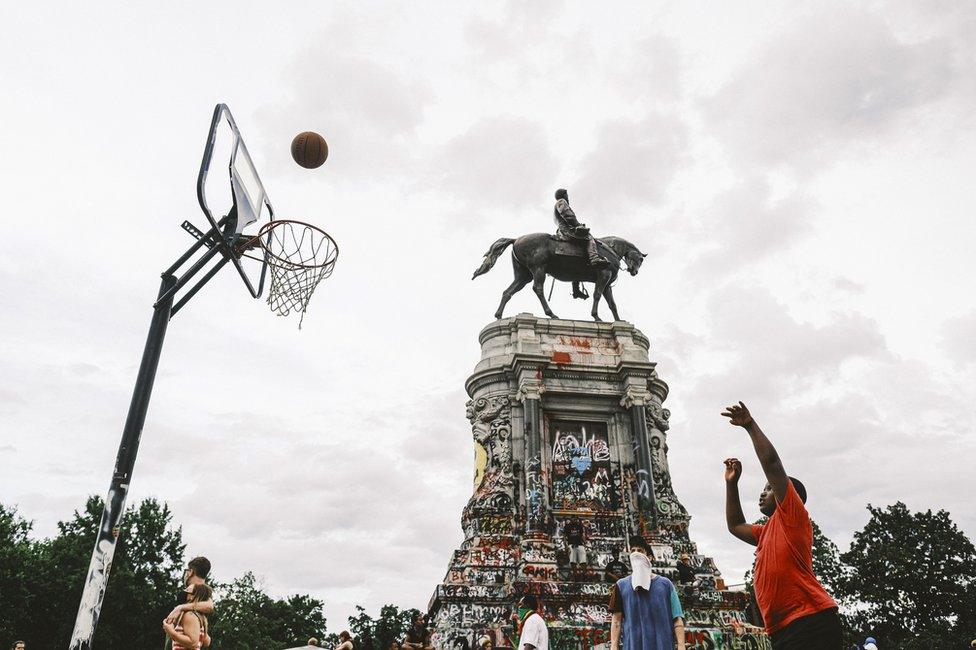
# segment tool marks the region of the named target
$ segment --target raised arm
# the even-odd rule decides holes
[[[782,502],[786,495],[789,480],[780,458],[772,444],[755,421],[745,404],[741,401],[736,405],[729,406],[722,415],[729,418],[731,424],[742,427],[746,430],[752,441],[757,456],[778,503]]]
[[[741,462],[734,458],[729,458],[724,461],[725,465],[726,497],[726,515],[728,531],[741,540],[754,546],[758,543],[750,525],[746,521],[742,510],[738,488],[738,483],[742,470]]]
[[[214,604],[212,598],[205,601],[186,603],[178,605],[174,608],[166,618],[167,621],[173,622],[177,621],[182,613],[192,611],[208,616],[214,613]]]

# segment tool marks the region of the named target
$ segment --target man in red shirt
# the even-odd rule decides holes
[[[842,650],[842,632],[836,604],[817,579],[812,568],[812,525],[805,507],[806,491],[801,482],[788,476],[775,449],[753,418],[745,405],[740,402],[722,413],[734,425],[743,427],[749,435],[768,482],[759,499],[760,511],[770,519],[765,525],[751,525],[746,523],[739,498],[738,483],[742,470],[741,462],[734,458],[725,459],[726,501],[726,517],[729,531],[741,540],[757,547],[754,569],[754,585],[756,597],[774,650]]]

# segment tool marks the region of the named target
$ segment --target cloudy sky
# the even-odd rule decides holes
[[[306,591],[324,599],[332,626],[341,627],[354,604],[423,607],[461,539],[459,517],[471,486],[472,450],[462,383],[479,358],[477,337],[511,278],[507,260],[474,283],[469,278],[494,238],[551,229],[552,191],[567,186],[578,214],[599,235],[619,233],[649,254],[638,278],[623,277],[615,290],[622,315],[648,334],[660,374],[671,385],[671,463],[676,491],[693,515],[691,534],[734,583],[753,557],[724,530],[722,459],[733,454],[745,459],[744,494],[758,493],[763,481],[746,438],[717,415],[725,403],[745,399],[777,444],[789,470],[809,485],[811,514],[843,549],[867,518],[866,503],[947,509],[972,538],[976,416],[976,264],[973,260],[976,147],[976,6],[967,2],[818,3],[637,3],[597,9],[592,3],[374,3],[8,3],[0,12],[5,34],[0,44],[0,170],[6,206],[0,273],[0,498],[34,520],[40,536],[107,486],[161,271],[191,242],[178,226],[187,217],[203,225],[193,186],[212,109],[221,101],[233,108],[279,215],[317,222],[340,241],[339,266],[314,297],[302,330],[250,298],[233,271],[224,271],[171,323],[129,501],[152,495],[170,502],[192,553],[209,555],[220,579],[253,569],[275,595]],[[332,149],[327,165],[311,173],[290,162],[289,140],[304,129],[324,133]],[[588,318],[589,307],[559,286],[552,306],[563,317]],[[542,312],[528,289],[511,300],[507,313]]]

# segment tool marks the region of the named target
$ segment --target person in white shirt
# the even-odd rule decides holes
[[[548,630],[545,620],[538,612],[538,601],[534,595],[525,595],[518,602],[517,611],[520,634],[518,650],[548,650]]]
[[[873,637],[869,637],[865,639],[864,647],[863,645],[864,650],[878,650],[878,646],[876,645],[876,641]]]

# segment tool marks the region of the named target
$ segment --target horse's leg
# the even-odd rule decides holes
[[[526,268],[513,257],[514,281],[504,290],[500,304],[495,314],[495,319],[501,319],[505,306],[512,296],[526,286],[532,280],[532,276]]]
[[[611,275],[608,270],[600,270],[597,275],[597,279],[594,285],[593,302],[591,313],[592,316],[595,321],[601,321],[598,311],[600,299],[605,290],[609,286]]]
[[[614,297],[612,292],[612,288],[611,283],[608,283],[604,291],[604,295],[609,306],[613,314],[615,320],[621,320],[618,313],[617,308]]]
[[[539,299],[544,311],[549,317],[554,319],[558,318],[551,310],[546,300],[544,293],[544,287],[546,276],[545,268],[540,267],[533,270],[533,289]]]

